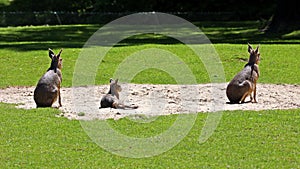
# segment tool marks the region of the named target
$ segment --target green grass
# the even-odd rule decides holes
[[[299,126],[300,118],[299,110],[284,110],[262,111],[257,112],[249,111],[239,111],[225,112],[219,125],[211,138],[206,142],[202,144],[197,143],[207,114],[199,114],[194,126],[188,135],[176,146],[170,150],[164,153],[154,157],[138,159],[126,158],[111,154],[97,146],[86,134],[78,121],[55,117],[59,112],[54,109],[37,109],[27,110],[15,109],[12,105],[0,104],[1,113],[0,138],[0,161],[1,159],[0,168],[51,168],[55,167],[64,168],[159,168],[273,168],[298,168],[300,163],[299,156],[300,149],[299,142],[300,136],[299,134],[300,130]],[[127,119],[122,119],[118,121],[109,120],[110,125],[121,133],[132,136],[147,137],[161,132],[166,129],[173,123],[177,116],[161,116],[151,123],[141,123],[138,125]]]
[[[57,52],[60,48],[64,49],[62,56],[64,58],[63,79],[63,86],[67,87],[72,86],[72,80],[75,62],[85,42],[101,25],[67,25],[65,26],[42,26],[14,27],[0,28],[0,63],[1,61],[0,87],[15,86],[33,86],[47,69],[50,63],[47,52],[47,48],[52,48]],[[259,22],[229,22],[223,23],[206,22],[202,23],[196,23],[204,32],[214,44],[214,46],[220,57],[226,74],[226,80],[229,81],[242,67],[246,63],[242,61],[248,58],[247,47],[247,41],[255,45],[259,43],[261,47],[260,50],[262,59],[260,64],[261,74],[259,82],[264,83],[280,83],[299,84],[300,80],[298,77],[299,72],[299,68],[298,64],[300,59],[297,54],[300,52],[298,30],[284,35],[270,36],[264,35],[258,31]],[[166,50],[180,57],[191,69],[198,83],[209,83],[210,79],[202,63],[199,59],[189,48],[175,40],[163,36],[143,35],[141,36],[135,36],[121,42],[107,53],[100,66],[96,78],[96,84],[107,84],[108,79],[113,76],[113,74],[118,65],[128,56],[136,52],[144,49],[155,48]],[[139,83],[175,83],[172,79],[164,81],[167,76],[166,73],[154,69],[146,70],[138,75],[132,82]]]
[[[47,50],[19,51],[14,51],[7,49],[0,49],[0,62],[3,64],[0,68],[0,79],[1,77],[0,87],[13,86],[35,86],[39,78],[43,75],[50,65],[50,61]],[[277,83],[300,84],[300,78],[298,78],[300,71],[299,67],[300,59],[297,54],[300,53],[300,46],[295,44],[289,45],[283,45],[263,44],[260,46],[261,58],[260,67],[261,75],[259,79],[259,83]],[[120,47],[115,47],[109,52],[100,65],[96,78],[96,84],[107,84],[109,78],[112,77],[119,64],[128,56],[137,51],[149,48],[158,48],[170,51],[180,57],[190,68],[195,76],[198,83],[209,83],[210,80],[205,68],[199,58],[190,50],[182,44],[166,45],[158,45],[150,44],[148,45],[144,45]],[[242,69],[246,62],[242,61],[248,59],[247,46],[246,44],[215,44],[214,46],[220,57],[226,74],[226,80],[229,81],[238,72]],[[72,86],[72,80],[74,68],[80,49],[74,48],[65,48],[62,54],[63,62],[63,81],[62,85],[66,87]],[[170,78],[166,78],[170,76],[164,72],[156,70],[146,70],[136,76],[133,82],[138,83],[173,84],[176,82]],[[54,52],[58,52],[57,48]]]
[[[300,110],[238,111],[224,111],[221,121],[213,135],[206,143],[199,144],[198,139],[206,118],[206,113],[199,114],[191,131],[178,145],[166,152],[154,157],[138,159],[126,158],[115,155],[102,149],[91,140],[84,131],[79,121],[56,117],[60,112],[55,109],[35,109],[27,110],[17,109],[12,105],[0,103],[0,135],[0,168],[300,168],[299,126],[300,118]],[[0,28],[0,87],[15,86],[34,86],[50,64],[47,49],[52,47],[57,53],[60,48],[65,48],[62,54],[63,60],[63,87],[72,86],[72,77],[76,60],[86,40],[98,29],[101,25],[69,25],[67,26],[37,26]],[[261,61],[260,66],[261,76],[258,83],[275,83],[300,84],[299,73],[299,57],[300,47],[299,30],[284,34],[267,36],[258,31],[260,22],[227,22],[217,23],[213,22],[195,23],[203,30],[213,43],[222,61],[227,82],[245,65],[244,60],[248,60],[247,43],[260,44]],[[96,84],[106,84],[119,64],[128,56],[144,49],[156,48],[166,50],[179,56],[189,67],[195,76],[198,83],[209,83],[210,79],[201,61],[192,51],[178,41],[162,36],[146,35],[132,37],[121,42],[108,52],[98,69],[96,80]],[[157,117],[154,122],[144,123],[123,119],[118,121],[108,120],[111,127],[128,136],[141,137],[147,137],[156,135],[169,128],[176,119],[176,115]],[[147,69],[136,75],[132,82],[137,83],[174,84],[175,80],[165,72],[155,69]]]
[[[0,0],[0,6],[2,6],[9,5],[10,1],[11,0]]]

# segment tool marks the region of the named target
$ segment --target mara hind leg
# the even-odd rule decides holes
[[[120,109],[136,109],[139,107],[135,105],[134,106],[130,106],[118,103],[119,102],[114,102],[112,106],[113,108]]]
[[[243,94],[240,101],[242,102],[240,103],[244,103],[246,98],[250,95],[251,102],[253,98],[252,98],[251,94],[253,89],[252,86],[251,82],[247,80],[243,81],[239,86],[242,88],[242,92]]]
[[[252,100],[251,92],[247,92],[242,96],[241,101],[241,103],[245,103],[245,99],[248,98],[246,97],[250,95],[251,102]]]
[[[36,105],[37,108],[42,107],[51,107],[53,103],[55,100],[55,94],[51,92],[47,92],[43,90],[39,89],[37,89],[34,94],[34,98]]]
[[[109,107],[114,108],[113,102],[114,104],[115,100],[115,98],[110,94],[108,94],[104,96],[101,100],[99,109],[102,108],[107,108]]]
[[[55,109],[56,108],[62,107],[60,94],[60,90],[56,90],[55,92],[51,92],[51,94],[49,91],[49,100],[51,100],[51,105],[53,105],[57,100],[59,104],[57,107],[55,105]]]

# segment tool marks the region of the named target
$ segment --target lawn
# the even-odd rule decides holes
[[[78,121],[54,117],[59,111],[52,109],[39,109],[25,110],[15,109],[12,105],[0,104],[1,112],[1,125],[0,150],[1,168],[112,168],[227,168],[298,168],[300,163],[299,158],[300,147],[299,146],[299,126],[300,118],[299,111],[294,110],[252,111],[240,111],[224,112],[222,120],[217,129],[207,142],[199,144],[198,139],[207,114],[199,114],[194,126],[186,137],[176,146],[170,150],[160,155],[152,157],[138,159],[121,157],[110,153],[102,149],[92,142],[86,134]],[[160,116],[156,121],[151,123],[135,124],[131,121],[127,119],[116,121],[110,120],[109,123],[120,132],[127,135],[143,137],[156,134],[163,129],[168,127],[170,121],[172,121],[177,118],[174,116]]]
[[[200,113],[197,117],[196,121],[188,135],[177,146],[162,154],[147,158],[135,159],[114,155],[102,149],[90,139],[84,131],[79,121],[55,117],[60,112],[55,109],[37,109],[27,110],[17,109],[10,105],[0,103],[0,109],[1,115],[0,136],[0,168],[300,168],[300,157],[299,135],[300,109],[290,110],[246,111],[224,111],[221,121],[213,135],[209,140],[200,145],[198,141],[201,131],[208,113]],[[4,88],[8,86],[33,86],[47,69],[50,63],[48,56],[47,49],[52,47],[57,53],[60,48],[64,49],[62,55],[63,59],[63,87],[72,87],[73,70],[77,59],[82,47],[88,38],[98,29],[101,25],[64,25],[62,26],[37,26],[0,28],[0,80],[0,87]],[[258,83],[289,84],[300,84],[299,72],[300,32],[296,31],[287,34],[266,36],[259,32],[260,22],[239,22],[216,23],[212,22],[194,23],[209,37],[218,53],[223,65],[227,82],[243,67],[248,57],[247,48],[247,42],[255,45],[260,44],[261,61],[260,66],[261,76]],[[97,69],[96,84],[106,84],[119,64],[128,56],[142,50],[154,48],[166,50],[176,54],[192,71],[198,83],[209,83],[210,79],[200,59],[189,48],[175,40],[167,37],[146,34],[129,38],[121,42],[109,51]],[[140,123],[126,119],[116,121],[108,120],[109,124],[121,133],[131,136],[146,137],[155,135],[166,129],[176,120],[177,115],[158,117],[155,121],[147,123]],[[139,73],[133,80],[134,83],[175,84],[174,79],[164,72],[156,69],[149,69]]]
[[[0,43],[0,62],[4,65],[0,67],[1,75],[0,87],[15,86],[33,86],[48,67],[50,63],[47,52],[47,48],[52,48],[57,51],[62,48],[64,49],[62,56],[64,58],[63,65],[63,75],[64,81],[62,85],[68,87],[72,85],[72,80],[75,62],[84,44],[87,40],[101,25],[68,25],[66,26],[40,26],[0,28],[0,34],[1,38]],[[223,23],[216,24],[206,22],[201,25],[197,24],[212,42],[222,62],[224,68],[227,82],[242,68],[248,58],[247,47],[248,42],[254,45],[260,44],[261,59],[262,58],[260,67],[262,75],[258,81],[262,83],[279,83],[300,84],[300,78],[297,78],[300,69],[298,64],[300,59],[297,55],[300,51],[299,43],[300,35],[298,30],[291,33],[282,35],[264,36],[254,27],[259,27],[259,23],[255,22],[246,22],[242,25],[239,23],[231,23],[227,25]],[[198,83],[209,83],[210,81],[207,72],[198,56],[189,48],[175,40],[167,37],[158,36],[140,35],[124,40],[108,52],[99,67],[96,79],[96,84],[106,84],[108,79],[112,76],[117,66],[128,56],[138,51],[151,48],[155,48],[165,50],[175,54],[187,64],[194,74]],[[171,80],[161,80],[165,78],[157,78],[156,74],[166,77],[167,75],[158,70],[145,70],[144,75],[140,74],[135,78],[133,82],[138,83],[175,83]],[[243,28],[243,31],[239,36],[239,33]],[[226,25],[222,28],[220,25]],[[234,38],[227,38],[229,36]]]
[[[0,5],[7,5],[11,2],[9,0],[0,0]]]

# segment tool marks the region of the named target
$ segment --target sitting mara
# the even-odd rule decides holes
[[[51,107],[52,105],[57,99],[58,97],[58,102],[60,107],[62,106],[61,102],[60,87],[61,89],[62,75],[61,71],[62,65],[62,58],[60,57],[62,50],[56,55],[54,53],[50,48],[49,50],[49,56],[51,59],[51,64],[49,68],[45,74],[41,77],[34,91],[34,100],[38,108],[39,107]]]
[[[250,54],[249,60],[247,64],[245,65],[243,70],[238,73],[230,82],[227,87],[226,92],[227,96],[230,101],[230,103],[244,103],[247,96],[250,96],[251,102],[256,103],[257,103],[256,96],[256,83],[259,77],[259,69],[258,64],[260,60],[259,45],[255,50],[250,46],[252,45],[248,44],[248,51]],[[253,96],[252,98],[252,94],[253,92]]]
[[[118,79],[115,80],[111,79],[110,80],[110,88],[108,93],[102,97],[101,101],[100,102],[100,107],[98,108],[106,108],[111,107],[109,108],[124,109],[135,109],[139,107],[137,106],[130,106],[122,104],[119,101],[119,91],[120,93],[122,89],[121,87],[118,83]]]

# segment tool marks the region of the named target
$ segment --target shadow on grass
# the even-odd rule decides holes
[[[0,43],[0,48],[5,48],[24,51],[29,50],[43,50],[46,48],[81,48],[91,35],[101,27],[100,25],[64,25],[62,26],[55,26],[17,27],[1,28],[0,35],[1,38]],[[267,35],[259,31],[259,27],[261,27],[261,22],[250,21],[246,22],[207,22],[195,23],[205,34],[209,38],[212,43],[225,43],[246,44],[247,42],[261,44],[267,43],[278,44],[300,44],[300,39],[299,35],[294,36],[290,36],[283,38],[285,34],[275,34]],[[154,44],[177,44],[182,42],[162,35],[149,34],[144,35],[134,36],[119,42],[116,46],[118,47],[131,45]],[[191,39],[191,44],[198,42],[193,40],[193,35],[189,35],[186,31],[187,38]],[[108,36],[112,35],[112,32],[108,32]]]
[[[6,48],[25,51],[28,50],[42,50],[46,48],[81,48],[85,42],[100,26],[98,25],[66,25],[62,26],[37,26],[19,27],[15,27],[1,28],[0,35],[1,38],[0,43],[0,48]]]

